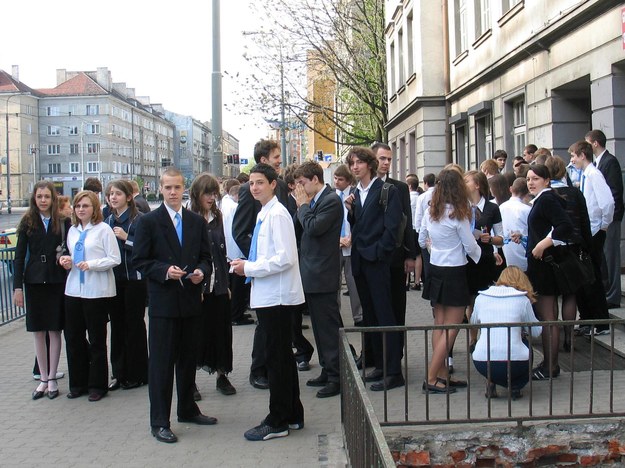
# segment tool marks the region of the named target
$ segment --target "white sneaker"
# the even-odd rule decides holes
[[[55,377],[57,380],[60,379],[64,378],[65,375],[64,372],[57,372]],[[38,381],[39,380],[41,379],[41,375],[39,374],[33,374],[33,379]]]

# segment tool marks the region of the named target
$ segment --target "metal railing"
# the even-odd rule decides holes
[[[559,353],[559,364],[565,369],[558,376],[541,381],[532,381],[532,366],[530,361],[528,381],[521,399],[513,400],[509,378],[506,398],[491,398],[484,392],[486,380],[473,366],[470,349],[470,331],[478,329],[489,339],[491,329],[502,327],[508,329],[508,351],[510,346],[510,330],[514,327],[542,326],[549,340],[554,339],[551,334],[552,327],[569,327],[590,325],[589,321],[557,321],[549,322],[434,326],[348,328],[341,330],[340,352],[341,356],[342,418],[347,449],[354,466],[385,466],[390,453],[386,444],[379,441],[381,428],[392,426],[414,426],[509,422],[520,425],[528,421],[619,418],[625,417],[625,399],[615,398],[614,393],[625,387],[625,360],[615,353],[615,326],[624,326],[625,320],[596,320],[591,324],[609,326],[610,335],[601,336],[577,337],[571,341],[570,349]],[[348,335],[358,333],[363,344],[365,333],[382,333],[383,353],[385,362],[387,336],[393,332],[403,334],[404,343],[403,372],[406,384],[401,388],[380,392],[369,392],[363,383],[365,371],[358,372],[350,351]],[[458,331],[454,349],[455,379],[467,380],[467,387],[454,393],[433,394],[421,388],[429,367],[431,334],[436,330],[442,330],[446,337],[452,329]],[[529,350],[536,366],[542,353],[536,345],[540,337],[528,340]],[[600,350],[598,340],[605,340],[604,346]],[[367,359],[363,346],[362,362]],[[549,374],[555,370],[549,365]]]
[[[15,247],[0,249],[0,326],[4,325],[22,317],[25,315],[25,309],[15,306],[13,302],[13,272],[15,251]]]

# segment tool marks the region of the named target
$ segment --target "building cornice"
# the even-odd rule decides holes
[[[420,108],[441,105],[445,105],[445,97],[441,95],[442,96],[420,96],[416,98],[407,106],[394,116],[386,123],[385,128],[388,129],[398,124],[408,118],[411,118],[414,111]]]

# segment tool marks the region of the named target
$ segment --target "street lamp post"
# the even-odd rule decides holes
[[[10,161],[9,146],[10,142],[9,137],[9,111],[8,113],[9,102],[11,98],[20,96],[20,94],[13,94],[6,99],[5,113],[6,135],[6,159],[7,173],[6,177],[7,205],[7,213],[11,215],[12,209],[11,195],[10,188]]]

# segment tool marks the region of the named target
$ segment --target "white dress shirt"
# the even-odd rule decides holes
[[[479,291],[470,320],[470,324],[488,324],[526,322],[538,322],[534,314],[531,303],[525,292],[517,290],[509,286],[492,286],[486,290]],[[479,338],[472,356],[475,361],[487,361],[490,356],[490,361],[524,361],[529,359],[529,349],[522,341],[522,327],[494,327],[489,329],[485,328],[481,330]],[[535,337],[541,335],[542,326],[530,326],[530,334]],[[510,353],[508,353],[508,339],[510,339]]]
[[[513,196],[507,201],[501,204],[499,207],[502,218],[502,224],[504,237],[510,237],[513,232],[518,232],[523,236],[528,236],[528,229],[527,220],[531,207],[523,202],[520,198]],[[527,261],[525,248],[521,243],[517,244],[512,241],[503,245],[503,250],[506,260],[508,266],[516,266],[525,272],[527,269]]]
[[[121,256],[117,240],[110,226],[103,221],[95,225],[89,223],[84,230],[88,231],[84,240],[85,260],[90,268],[84,272],[84,283],[80,283],[80,271],[73,262],[66,282],[65,293],[68,296],[92,299],[97,298],[112,297],[116,295],[115,281],[113,267],[121,263]],[[67,235],[67,246],[73,261],[75,246],[83,229],[82,224],[70,228]]]
[[[413,219],[413,226],[416,231],[419,231],[423,217],[424,213],[428,208],[434,192],[435,187],[429,187],[426,191],[418,196],[416,209],[415,216]]]
[[[583,173],[580,187],[585,198],[591,225],[591,232],[593,236],[601,229],[607,229],[613,218],[614,212],[614,199],[610,189],[602,173],[592,164],[588,164]]]
[[[419,196],[419,192],[410,190],[409,192],[411,209],[413,224],[413,229],[415,229],[416,230],[414,221],[415,219],[416,213],[417,201]]]
[[[229,259],[233,259],[244,258],[244,255],[234,239],[232,229],[233,220],[238,204],[230,195],[225,195],[222,200],[221,205],[221,210],[223,218],[223,226],[226,243],[226,254]]]
[[[469,220],[460,221],[456,219],[449,218],[449,214],[452,209],[449,204],[442,218],[438,221],[433,221],[430,216],[430,209],[426,210],[419,231],[419,243],[422,248],[426,248],[427,239],[429,238],[431,242],[430,257],[430,263],[437,266],[446,267],[461,266],[467,263],[467,254],[477,264],[481,255],[481,250],[472,233]]]
[[[340,198],[343,193],[342,199],[343,203],[343,224],[345,233],[344,237],[351,237],[351,226],[348,220],[348,211],[346,206],[343,201],[348,198],[350,194],[351,187],[348,186],[345,190],[342,191],[338,189],[335,189],[336,193]],[[351,244],[350,246],[341,248],[343,256],[351,256]]]
[[[275,196],[259,211],[257,219],[262,221],[259,231],[257,242],[257,261],[246,261],[244,265],[244,272],[246,276],[252,278],[251,284],[250,305],[252,309],[282,305],[299,305],[305,301],[299,268],[298,255],[293,220],[288,211]]]
[[[376,176],[370,180],[370,182],[366,188],[359,182],[357,185],[357,188],[359,192],[360,202],[361,200],[361,206],[364,206],[366,199],[370,189],[371,188],[373,183],[378,177]]]

